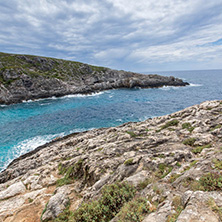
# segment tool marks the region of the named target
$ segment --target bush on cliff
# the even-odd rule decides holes
[[[102,190],[102,194],[101,198],[97,201],[93,201],[88,203],[81,204],[83,205],[73,213],[72,218],[70,218],[70,221],[77,222],[93,222],[91,221],[98,222],[107,222],[111,220],[120,210],[126,202],[130,201],[134,196],[136,191],[135,188],[127,183],[116,183],[109,185],[105,186]]]

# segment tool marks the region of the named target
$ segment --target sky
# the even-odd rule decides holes
[[[222,69],[222,0],[136,0],[37,0],[33,1],[29,0],[0,0],[0,52],[37,55],[78,61],[95,65],[109,67],[114,69],[134,71],[139,72],[175,70],[218,69]]]

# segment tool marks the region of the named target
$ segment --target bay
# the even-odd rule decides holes
[[[222,99],[222,70],[204,70],[200,71],[182,71],[160,72],[154,72],[158,74],[178,77],[190,83],[190,86],[182,87],[167,87],[151,89],[126,89],[110,90],[90,95],[71,95],[59,98],[52,98],[35,101],[29,101],[14,105],[4,106],[0,106],[0,171],[4,169],[12,160],[21,155],[59,136],[63,136],[75,132],[83,131],[95,128],[115,126],[131,121],[141,121],[153,117],[168,114],[202,102],[208,100]]]

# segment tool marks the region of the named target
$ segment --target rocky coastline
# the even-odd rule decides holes
[[[170,76],[170,77],[155,75],[157,74],[147,75],[130,72],[114,70],[103,67],[98,67],[78,62],[35,56],[0,53],[0,104],[10,104],[22,102],[24,100],[31,100],[50,97],[54,96],[58,97],[73,94],[86,94],[105,90],[121,88],[131,88],[135,87],[148,88],[167,86],[183,86],[190,85],[186,82],[181,81],[183,80]]]
[[[122,221],[165,222],[186,222],[190,221],[203,222],[218,222],[222,220],[222,101],[207,101],[172,114],[154,118],[141,122],[127,123],[117,127],[98,129],[74,134],[58,139],[35,150],[13,161],[7,169],[0,173],[0,220],[8,222],[22,221]]]

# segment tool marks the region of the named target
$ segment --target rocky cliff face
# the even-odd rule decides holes
[[[155,87],[160,87],[165,85],[174,86],[184,86],[189,84],[177,78],[171,77],[167,77],[156,75],[145,75],[129,72],[113,70],[106,68],[93,66],[77,62],[33,56],[21,55],[15,55],[0,53],[0,104],[6,104],[17,103],[25,100],[43,98],[54,96],[63,96],[68,94],[87,93],[97,92],[103,90],[118,88],[125,88],[140,87],[144,88]]]
[[[220,222],[222,217],[222,101],[209,101],[185,109],[172,114],[147,120],[143,122],[133,123],[127,123],[121,126],[104,129],[98,129],[80,133],[76,133],[56,140],[29,153],[13,161],[5,171],[0,173],[0,218],[5,221],[113,221],[168,222],[172,221],[183,222],[193,221],[200,222]]]

